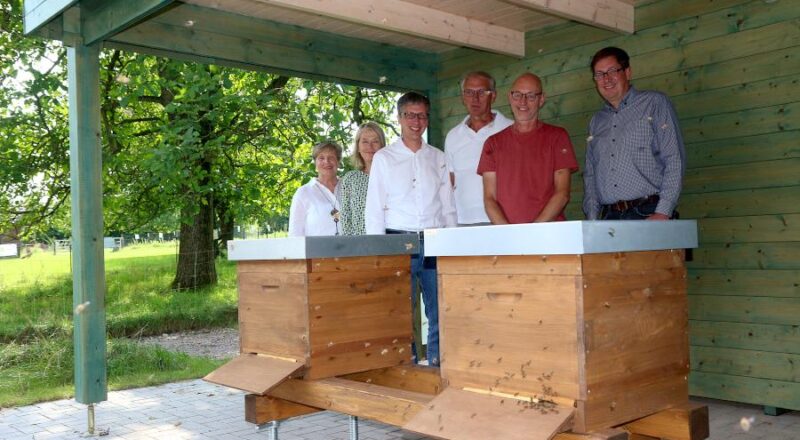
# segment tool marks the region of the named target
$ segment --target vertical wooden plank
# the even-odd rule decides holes
[[[104,297],[105,289],[103,250],[102,168],[100,129],[99,76],[99,47],[78,45],[67,49],[68,61],[70,150],[72,221],[72,244],[74,327],[74,353],[75,401],[88,404],[107,400],[106,373],[106,334]]]

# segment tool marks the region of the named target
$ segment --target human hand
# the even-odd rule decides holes
[[[659,213],[655,213],[646,218],[648,219],[646,220],[669,220],[669,218],[667,215]]]

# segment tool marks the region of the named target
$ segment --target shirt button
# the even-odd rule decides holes
[[[612,142],[615,142],[615,139],[612,139]]]

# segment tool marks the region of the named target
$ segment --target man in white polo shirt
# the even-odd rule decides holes
[[[484,143],[488,137],[510,126],[513,122],[498,111],[492,109],[492,105],[496,98],[495,79],[486,72],[476,71],[465,74],[461,82],[461,91],[462,101],[468,113],[464,120],[448,132],[445,142],[445,152],[448,169],[454,189],[458,225],[470,225],[491,224],[484,208],[482,178],[476,171]]]
[[[428,126],[430,103],[428,98],[415,92],[408,92],[398,99],[398,119],[401,126],[401,138],[375,153],[369,180],[365,212],[366,234],[420,233],[420,241],[424,238],[421,233],[424,229],[456,226],[456,219],[452,188],[446,166],[443,152],[426,143],[422,137]],[[425,258],[423,244],[419,254],[413,255],[411,260],[412,292],[419,283],[422,287],[422,297],[428,322],[428,342],[427,357],[431,365],[439,365],[438,302],[437,298],[436,257]]]

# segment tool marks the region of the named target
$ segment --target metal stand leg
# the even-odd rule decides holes
[[[265,430],[269,431],[271,440],[278,440],[278,433],[279,421],[275,420],[267,423],[256,425],[255,430],[256,432],[260,432]]]
[[[88,427],[88,435],[93,436],[95,433],[95,411],[94,404],[90,403],[87,407],[87,413],[88,421],[87,419]]]
[[[280,422],[276,420],[266,424],[256,425],[256,432],[259,432],[268,428],[270,436],[269,435],[270,440],[278,440],[278,430]]]
[[[349,418],[350,434],[350,440],[358,440],[359,436],[358,431],[358,417],[356,416],[352,416],[352,414]]]

